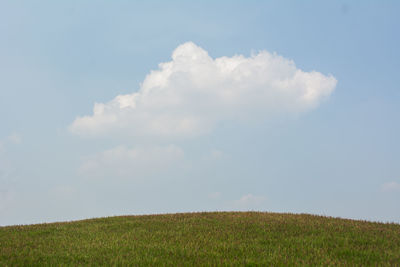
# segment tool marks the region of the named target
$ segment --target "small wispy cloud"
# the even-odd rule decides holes
[[[12,165],[10,161],[8,156],[7,156],[9,148],[14,145],[18,145],[22,143],[22,136],[16,133],[14,133],[10,135],[0,139],[0,180],[6,180],[10,178],[12,171],[13,173],[13,168],[10,166]],[[4,189],[5,188],[0,188],[0,189]]]
[[[61,185],[54,187],[50,190],[50,194],[54,197],[57,198],[70,199],[76,196],[77,192],[77,190],[75,187],[68,185]]]
[[[393,181],[392,182],[388,182],[381,185],[381,191],[384,192],[400,192],[400,183]]]
[[[225,158],[228,156],[226,153],[221,150],[217,149],[212,149],[203,155],[202,159],[206,161],[210,161],[212,162],[224,159]]]
[[[259,196],[251,194],[245,194],[247,195],[243,195],[240,199],[234,201],[233,204],[233,208],[239,210],[255,210],[264,208],[267,199],[263,196]]]
[[[159,174],[165,172],[174,167],[184,158],[184,152],[180,147],[173,145],[168,145],[166,146],[153,146],[147,147],[129,148],[125,146],[119,146],[96,154],[88,157],[85,159],[80,167],[79,172],[82,175],[89,178],[94,178],[105,177],[112,179],[120,177],[132,179],[142,179],[153,174]]]
[[[2,211],[7,208],[14,199],[15,195],[16,194],[12,191],[8,190],[4,190],[0,191],[0,211]]]
[[[11,143],[14,144],[21,144],[22,142],[22,137],[21,135],[17,133],[12,133],[14,134],[9,135],[6,140]]]
[[[215,199],[220,199],[222,195],[222,193],[220,192],[213,192],[209,194],[208,197],[210,199],[217,200]]]

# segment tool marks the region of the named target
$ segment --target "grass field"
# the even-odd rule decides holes
[[[0,266],[31,265],[205,265],[282,265],[389,265],[400,266],[400,224],[386,224],[324,217],[318,216],[252,212],[213,212],[211,213],[194,213],[159,215],[110,217],[72,222],[19,226],[0,227]]]

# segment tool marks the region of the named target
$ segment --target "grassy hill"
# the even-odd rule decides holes
[[[324,217],[320,216],[251,212],[213,212],[211,213],[196,213],[138,216],[127,216],[103,218],[71,222],[20,226],[0,227],[0,266],[31,265],[185,265],[290,265],[297,264],[314,265],[400,265],[400,224],[386,224]]]

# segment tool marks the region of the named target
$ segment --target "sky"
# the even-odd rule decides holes
[[[399,1],[89,1],[5,1],[0,3],[0,225],[28,224],[120,215],[208,211],[252,210],[257,211],[304,213],[385,222],[400,222],[400,51]]]

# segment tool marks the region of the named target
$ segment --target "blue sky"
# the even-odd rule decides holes
[[[400,222],[400,75],[399,3],[394,1],[206,1],[195,3],[191,1],[56,1],[1,1],[0,10],[0,225],[37,223],[116,215],[194,211],[239,210],[309,213],[360,219]],[[92,112],[97,102],[97,114]],[[159,63],[170,62],[163,68]]]

